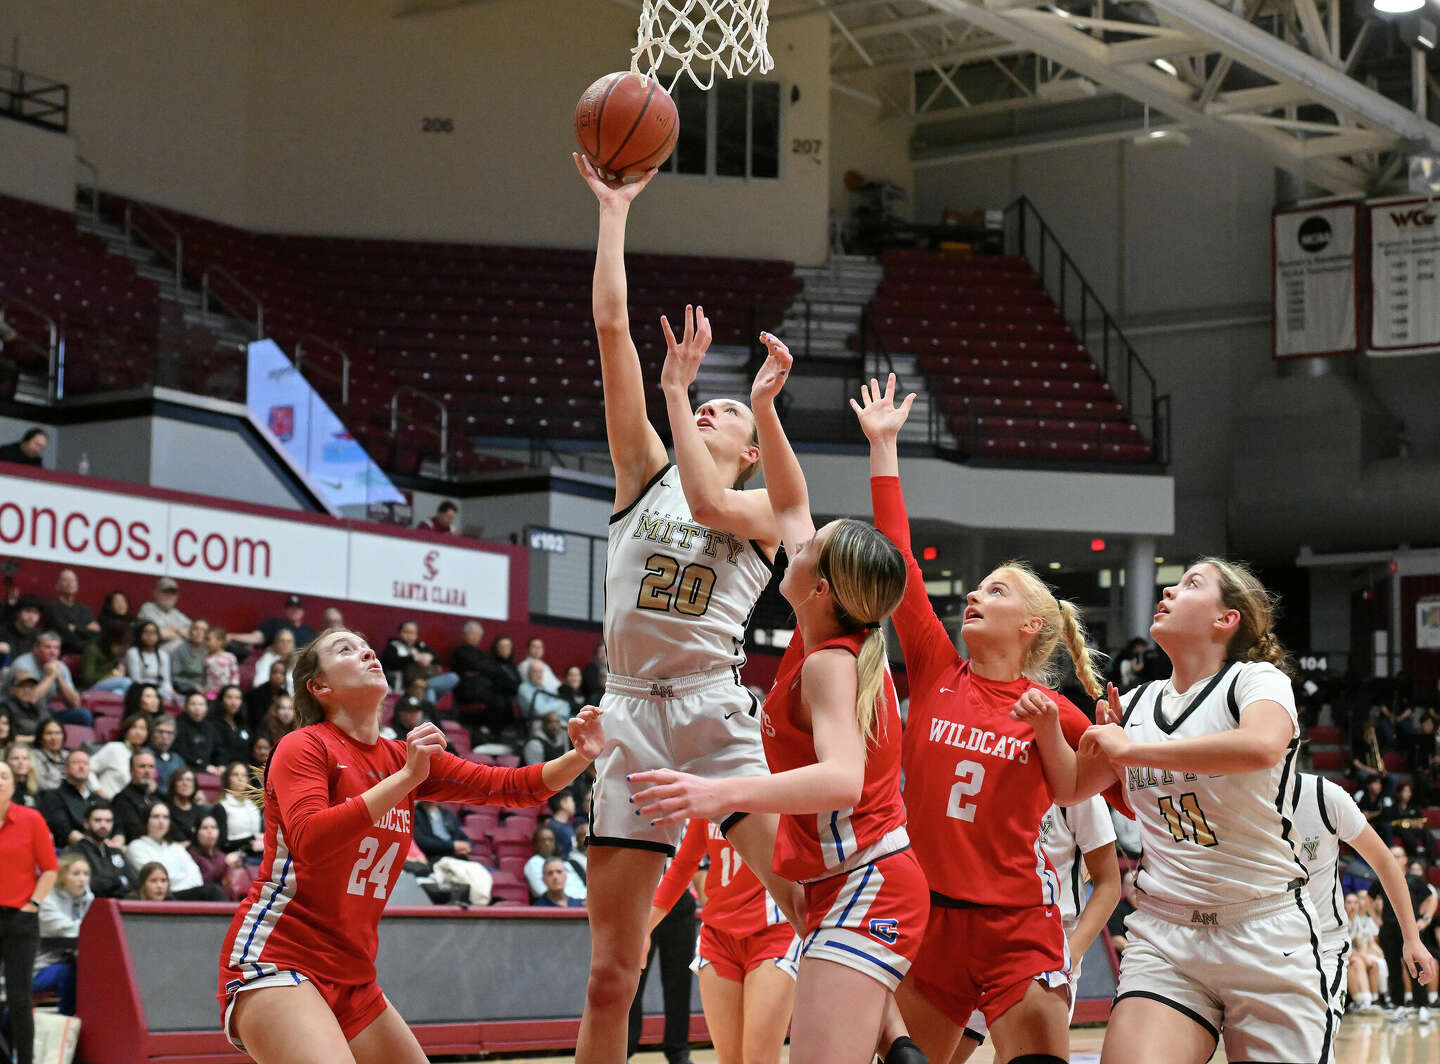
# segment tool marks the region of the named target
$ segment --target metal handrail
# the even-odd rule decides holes
[[[341,389],[341,407],[348,407],[351,360],[347,353],[331,342],[312,334],[305,334],[295,344],[294,363],[297,371],[301,371],[303,367],[305,343],[309,343],[313,346],[317,346],[339,356],[341,360],[341,372],[337,374],[324,367],[312,366],[311,372],[338,381]]]
[[[62,389],[60,378],[61,372],[61,356],[64,345],[64,333],[58,322],[43,310],[27,301],[14,296],[7,296],[0,300],[0,319],[4,319],[4,311],[10,307],[17,307],[37,318],[45,324],[48,334],[46,353],[48,363],[47,372],[47,390],[52,401],[58,398]]]
[[[210,265],[203,272],[201,284],[201,314],[208,316],[211,293],[210,277],[212,273],[229,281],[233,287],[253,302],[255,307],[255,334],[256,340],[264,339],[264,307],[258,296],[247,288],[229,271],[218,265]],[[222,305],[229,305],[217,295],[216,302]]]
[[[142,203],[131,201],[126,204],[124,215],[124,230],[127,247],[133,247],[132,231],[139,231],[139,227],[134,224],[133,216],[137,210],[157,222],[174,241],[174,251],[175,285],[177,294],[183,286],[182,274],[183,252],[183,241],[179,230],[169,223],[152,208]],[[155,250],[164,255],[157,246]]]
[[[416,387],[408,385],[400,385],[391,398],[391,436],[398,436],[399,426],[399,401],[402,393],[408,392],[419,398],[434,404],[440,411],[439,441],[440,445],[440,475],[444,477],[448,476],[448,409],[442,401],[433,395]]]
[[[97,166],[82,156],[77,154],[75,158],[76,164],[91,174],[90,191],[90,218],[93,223],[98,223],[100,210],[99,197],[100,192],[99,185],[99,172]]]

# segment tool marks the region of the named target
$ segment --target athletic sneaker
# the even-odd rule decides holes
[[[1420,1006],[1416,1013],[1416,1021],[1421,1024],[1428,1024],[1431,1018],[1429,1010],[1424,1006]]]

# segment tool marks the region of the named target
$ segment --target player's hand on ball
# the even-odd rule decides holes
[[[591,188],[602,205],[622,204],[627,206],[642,191],[658,171],[657,169],[650,170],[637,180],[613,184],[606,181],[586,157],[578,153],[572,153],[578,172]]]
[[[429,777],[432,756],[445,752],[446,746],[444,735],[440,728],[432,722],[426,721],[410,731],[406,737],[407,757],[405,769],[416,785]]]
[[[1123,709],[1120,703],[1118,690],[1113,683],[1107,683],[1106,692],[1106,698],[1098,700],[1096,704],[1096,722],[1100,724],[1120,724],[1123,717]]]
[[[1091,726],[1082,736],[1079,751],[1082,755],[1100,753],[1116,764],[1127,764],[1126,758],[1133,745],[1123,729],[1116,723]]]
[[[862,385],[860,402],[850,399],[850,405],[856,414],[863,432],[871,443],[894,439],[908,418],[911,407],[916,397],[915,393],[908,394],[898,407],[894,403],[896,377],[893,372],[888,375],[886,388],[882,391],[877,380],[872,378],[868,385]]]
[[[751,398],[752,408],[772,403],[784,386],[793,363],[793,357],[784,343],[770,333],[760,333],[760,339],[767,349],[768,355],[752,383]]]
[[[730,811],[721,792],[720,782],[666,769],[658,769],[633,774],[627,778],[632,790],[632,800],[637,814],[654,825],[679,823],[694,817],[714,819]]]
[[[568,724],[568,732],[573,748],[588,760],[593,761],[602,754],[605,740],[601,720],[601,709],[587,704]]]
[[[694,381],[712,338],[712,329],[701,305],[692,306],[687,304],[685,311],[683,337],[678,343],[667,318],[661,315],[661,327],[667,343],[667,354],[662,366],[661,379],[662,388],[668,390],[676,389],[688,392],[689,387]]]
[[[1041,690],[1033,688],[1024,693],[1015,704],[1010,714],[1015,720],[1030,724],[1035,727],[1045,723],[1058,723],[1058,705]]]

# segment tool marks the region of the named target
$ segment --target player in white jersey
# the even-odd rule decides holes
[[[717,399],[692,410],[688,393],[711,337],[702,307],[688,308],[680,342],[662,317],[668,353],[660,376],[676,456],[672,465],[658,433],[647,419],[644,375],[629,326],[624,258],[625,227],[630,204],[654,175],[613,189],[577,154],[575,164],[599,201],[599,231],[592,298],[600,356],[610,454],[615,469],[616,497],[609,532],[604,630],[610,669],[602,705],[607,743],[596,765],[587,882],[592,948],[587,997],[575,1054],[580,1064],[618,1064],[625,1059],[629,1007],[637,985],[649,907],[666,859],[679,843],[679,826],[658,826],[635,813],[626,777],[645,769],[672,768],[709,778],[768,774],[756,701],[740,683],[745,626],[754,603],[768,581],[779,536],[765,490],[739,491],[759,466],[758,438],[751,409],[734,399]],[[777,816],[732,814],[715,818],[731,844],[794,920],[793,888],[772,872]]]
[[[1121,877],[1115,845],[1116,836],[1107,804],[1097,794],[1072,807],[1052,806],[1042,819],[1040,841],[1060,883],[1060,911],[1072,960],[1070,980],[1070,1012],[1073,1019],[1083,958],[1118,903],[1121,893]],[[964,1034],[949,1064],[964,1064],[983,1043],[988,1032],[983,1013],[977,1010],[966,1023]],[[1092,885],[1088,898],[1084,884],[1087,877]]]
[[[1290,812],[1299,731],[1291,684],[1279,667],[1286,654],[1274,636],[1271,598],[1256,578],[1242,565],[1210,557],[1196,562],[1162,595],[1149,634],[1173,662],[1172,677],[1135,688],[1123,704],[1113,687],[1096,712],[1104,723],[1088,730],[1076,755],[1069,757],[1053,711],[1032,691],[1021,697],[1014,713],[1036,719],[1037,742],[1057,802],[1074,803],[1120,778],[1141,830],[1143,849],[1137,876],[1137,912],[1127,919],[1127,938],[1116,1001],[1107,1029],[1102,1064],[1162,1059],[1167,1064],[1199,1064],[1210,1059],[1222,1036],[1229,1061],[1327,1061],[1335,1036],[1316,915],[1307,894]]]
[[[1437,964],[1421,942],[1403,871],[1391,858],[1389,849],[1368,823],[1352,797],[1334,782],[1312,774],[1298,774],[1294,785],[1291,816],[1300,857],[1309,872],[1308,891],[1320,921],[1322,959],[1329,982],[1330,1005],[1338,1023],[1343,1014],[1348,956],[1350,951],[1349,919],[1340,880],[1339,842],[1348,844],[1374,869],[1402,931],[1404,964],[1421,982],[1434,978]]]

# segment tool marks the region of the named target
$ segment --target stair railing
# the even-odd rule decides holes
[[[211,280],[212,275],[218,280],[225,280],[233,290],[251,301],[254,315],[255,340],[264,339],[264,309],[263,304],[257,295],[238,281],[232,273],[218,265],[210,265],[203,271],[201,283],[201,313],[208,318],[212,298],[215,303],[236,314],[245,313],[216,292]]]
[[[98,167],[84,157],[77,154],[75,158],[76,164],[90,175],[90,180],[88,188],[89,200],[89,217],[92,224],[98,224],[100,219],[100,183]],[[82,191],[86,191],[86,187],[83,183],[80,187]]]
[[[399,421],[399,406],[402,393],[408,393],[437,407],[440,413],[440,421],[438,430],[440,450],[440,474],[442,478],[448,476],[449,461],[448,444],[448,430],[449,412],[445,404],[432,394],[410,385],[401,385],[392,396],[390,405],[391,413],[391,433],[398,447]]]
[[[303,371],[306,345],[339,356],[341,367],[338,373],[332,369],[312,363],[310,372],[312,376],[319,376],[336,382],[340,388],[342,409],[348,407],[351,370],[351,360],[347,353],[336,345],[313,334],[306,334],[296,342],[294,360],[297,371]]]
[[[1157,463],[1168,464],[1170,455],[1171,407],[1169,394],[1159,395],[1156,379],[1125,336],[1115,319],[1028,197],[1021,196],[1005,209],[1005,252],[1022,258],[1038,273],[1043,286],[1090,357],[1099,363],[1102,374],[1131,417],[1144,429],[1148,421],[1148,435]],[[1137,399],[1143,412],[1137,417]]]
[[[37,349],[45,357],[47,368],[47,392],[49,401],[55,402],[63,392],[62,372],[63,368],[64,338],[63,330],[57,321],[34,304],[15,296],[0,297],[0,324],[15,321],[9,312],[18,310],[35,319],[44,326],[47,336],[47,341],[43,350],[32,340],[18,333],[4,342]]]
[[[183,240],[180,232],[148,205],[130,200],[126,205],[124,213],[124,233],[127,247],[135,248],[134,235],[145,236],[155,251],[163,257],[167,257],[167,251],[152,233],[147,233],[143,226],[157,227],[173,244],[173,253],[169,254],[174,266],[174,282],[177,296],[183,288]]]

